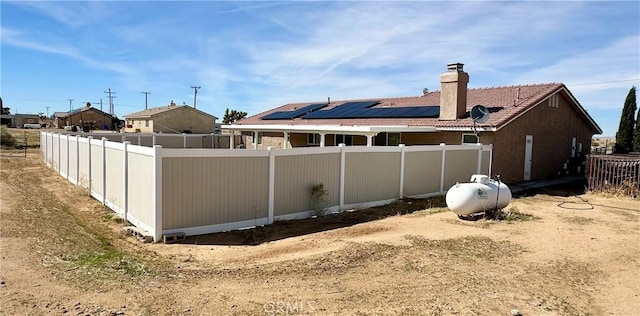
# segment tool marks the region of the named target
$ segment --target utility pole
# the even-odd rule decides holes
[[[100,104],[100,111],[102,111],[102,107],[103,101],[102,103],[102,99],[101,97],[99,102],[95,102],[98,103]]]
[[[49,108],[51,107],[48,106],[46,107],[47,111],[47,118],[49,118]]]
[[[69,100],[70,110],[69,110],[71,113],[72,109],[72,102],[75,100],[73,99],[67,99]]]
[[[115,91],[111,91],[110,87],[107,92],[106,90],[104,93],[108,94],[109,104],[109,114],[112,115],[113,115],[114,110],[113,103],[113,98],[115,98],[114,94],[116,94],[116,92]]]
[[[145,110],[149,109],[148,108],[148,94],[150,94],[150,92],[144,91],[140,93],[146,94],[145,95]]]
[[[196,107],[196,103],[197,93],[198,89],[202,88],[199,86],[191,86],[192,89],[194,89],[194,101],[193,106],[195,110]]]

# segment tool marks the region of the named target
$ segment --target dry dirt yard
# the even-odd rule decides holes
[[[189,238],[182,244],[143,244],[121,232],[124,224],[115,220],[107,209],[43,165],[37,149],[32,149],[27,158],[10,157],[3,151],[0,169],[0,242],[1,250],[0,293],[0,314],[12,315],[403,315],[510,315],[516,311],[524,315],[640,315],[640,201],[626,198],[587,194],[576,196],[547,192],[513,200],[507,210],[532,216],[512,216],[504,220],[461,221],[452,213],[440,208],[442,200],[408,200],[387,206],[305,221],[281,222],[271,227]]]

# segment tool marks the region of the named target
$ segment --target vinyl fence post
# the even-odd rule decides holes
[[[128,208],[128,146],[131,142],[125,141],[123,144],[123,216],[125,223],[129,220],[127,218]]]
[[[400,152],[400,174],[399,193],[399,197],[401,200],[404,196],[403,189],[404,191],[404,180],[405,160],[405,145],[403,144],[399,144]]]
[[[481,174],[481,170],[482,154],[482,145],[481,143],[477,143],[478,149],[477,167],[477,174]]]
[[[59,132],[57,135],[58,142],[57,146],[58,150],[58,156],[56,164],[57,166],[57,170],[60,175],[61,173],[61,165],[60,167],[61,161],[61,152],[60,148],[61,140],[61,135]]]
[[[76,168],[75,185],[79,185],[80,183],[80,178],[79,180],[80,175],[79,170],[80,161],[79,144],[79,135],[75,135],[76,140]]]
[[[91,169],[92,162],[91,147],[92,149],[91,142],[94,136],[89,136],[87,137],[88,141],[88,190],[89,196],[91,196],[91,192],[92,174],[92,167]]]
[[[153,194],[153,216],[154,242],[159,242],[162,238],[163,227],[162,226],[162,184],[162,146],[156,145],[154,148],[154,159]]]
[[[152,146],[156,146],[157,143],[156,134],[154,131],[152,134]]]
[[[440,184],[440,194],[444,195],[444,185],[445,169],[446,163],[445,165],[446,151],[446,144],[444,143],[440,143],[441,149],[442,147],[441,165]]]
[[[187,146],[187,138],[186,133],[183,133],[183,148],[186,148]]]
[[[345,174],[346,160],[345,145],[346,144],[343,143],[339,144],[340,150],[340,173],[339,196],[339,210],[343,210],[345,206]]]
[[[268,202],[268,224],[272,224],[274,220],[275,195],[275,153],[272,147],[270,146],[268,147],[269,155],[269,182],[268,195],[269,193]]]
[[[492,174],[492,168],[493,150],[493,144],[490,144],[489,147],[489,162],[488,175],[491,176]]]
[[[66,134],[66,179],[69,180],[69,142],[69,134]]]
[[[106,140],[108,139],[103,137],[101,140],[102,142],[102,204],[104,205],[106,201],[106,184],[107,186],[106,179]]]

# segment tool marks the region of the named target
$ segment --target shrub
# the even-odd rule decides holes
[[[8,131],[3,125],[1,128],[0,126],[0,135],[1,133],[0,141],[0,145],[3,147],[14,147],[16,143],[15,139]]]

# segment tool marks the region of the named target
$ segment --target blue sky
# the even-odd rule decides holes
[[[459,1],[439,2],[357,1],[233,2],[211,1],[174,2],[162,1],[17,2],[1,1],[1,98],[13,112],[28,113],[68,111],[70,98],[75,109],[91,101],[97,107],[102,97],[104,111],[108,111],[106,89],[115,91],[115,113],[120,116],[144,109],[145,91],[152,92],[148,96],[149,107],[165,105],[172,101],[193,104],[193,85],[199,86],[197,108],[222,118],[225,108],[243,110],[251,115],[286,103],[345,99],[421,95],[423,87],[439,91],[439,74],[445,70],[447,63],[462,62],[470,76],[469,88],[554,82],[563,82],[601,126],[606,137],[616,133],[624,100],[630,88],[640,84],[640,2],[546,1],[509,2]]]

